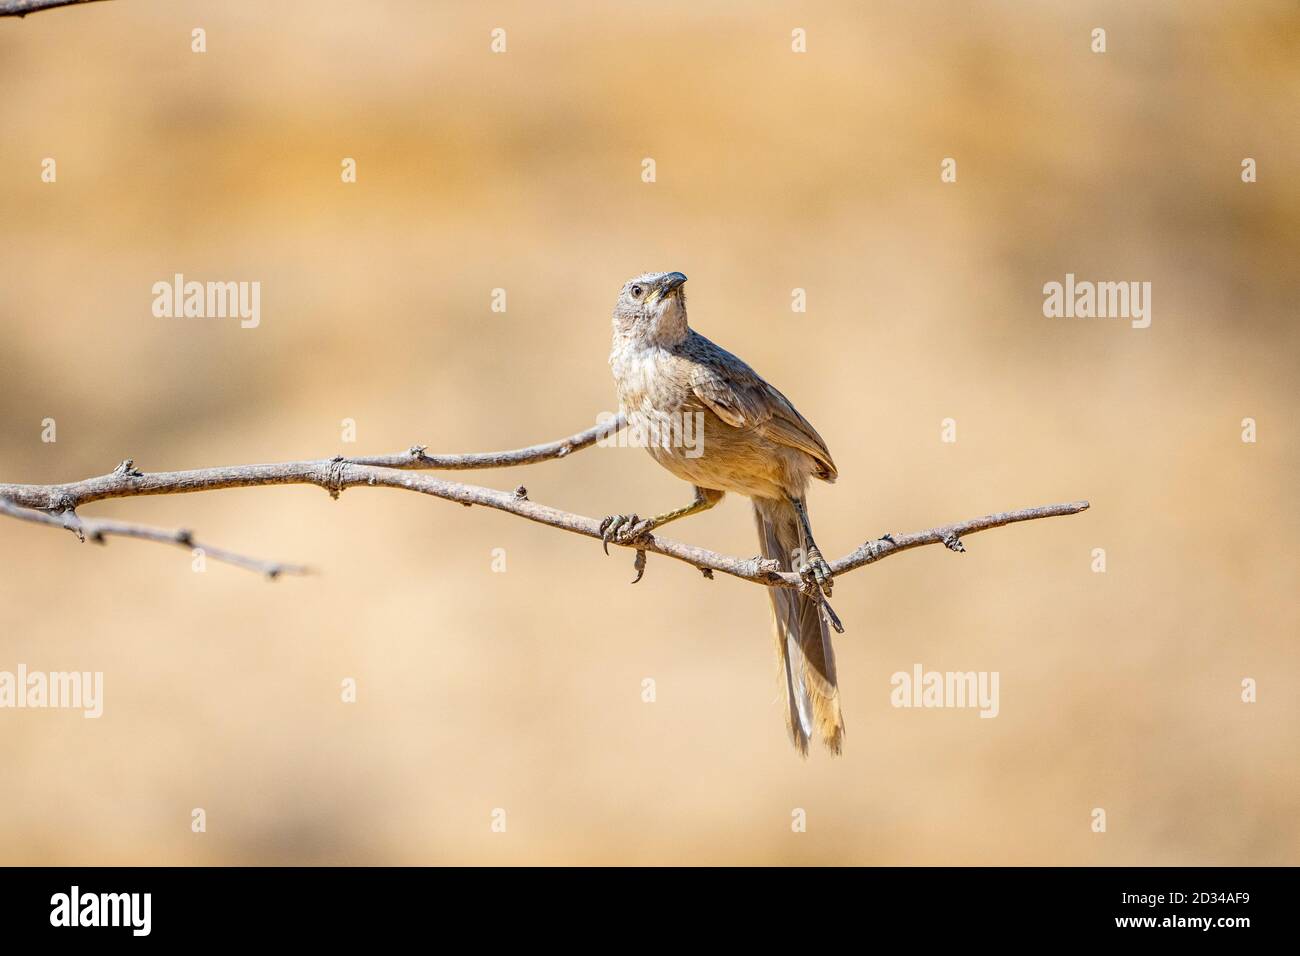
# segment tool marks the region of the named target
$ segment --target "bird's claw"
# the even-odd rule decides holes
[[[812,550],[808,553],[807,561],[798,568],[798,575],[810,586],[815,586],[825,595],[829,597],[832,591],[833,581],[833,575],[829,565],[818,551]]]
[[[629,515],[611,515],[604,518],[599,527],[604,553],[608,555],[608,547],[611,542],[618,544],[630,544],[645,536],[652,527],[649,521],[643,521],[635,514]]]

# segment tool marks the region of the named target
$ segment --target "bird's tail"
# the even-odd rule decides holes
[[[845,728],[841,711],[834,658],[829,629],[819,612],[816,601],[800,592],[784,587],[768,588],[773,613],[774,635],[786,701],[785,716],[792,743],[806,757],[814,729],[833,754],[840,754]],[[788,500],[753,499],[754,513],[763,557],[778,561],[782,570],[794,570],[808,547],[794,507]]]

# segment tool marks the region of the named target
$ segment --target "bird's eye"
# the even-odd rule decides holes
[[[637,285],[632,287],[631,291],[634,298],[640,298],[643,292],[642,286]]]

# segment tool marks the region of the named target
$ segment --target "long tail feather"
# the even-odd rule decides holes
[[[815,732],[833,754],[840,754],[845,729],[840,704],[830,632],[814,600],[789,588],[768,588],[773,617],[774,636],[786,699],[786,722],[793,745],[805,756]],[[807,547],[793,505],[786,501],[754,499],[754,514],[763,556],[778,561],[783,570],[794,570],[797,554],[803,554]]]

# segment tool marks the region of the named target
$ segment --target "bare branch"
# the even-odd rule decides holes
[[[892,554],[930,544],[943,544],[953,551],[962,552],[966,550],[960,538],[974,533],[1024,521],[1079,513],[1089,508],[1089,502],[1081,500],[1067,503],[1054,504],[999,513],[909,534],[893,535],[865,543],[849,555],[832,564],[832,570],[837,575],[877,561]]]
[[[73,483],[51,485],[0,484],[0,498],[6,498],[20,506],[50,512],[73,510],[87,503],[108,498],[160,494],[169,494],[273,484],[317,484],[336,494],[344,488],[335,481],[345,468],[366,467],[388,470],[419,470],[434,469],[457,470],[507,467],[563,458],[621,430],[626,423],[622,415],[565,438],[513,450],[478,453],[428,455],[421,444],[399,454],[364,458],[335,458],[259,465],[246,465],[146,475],[135,470],[131,458],[122,462],[110,474]]]
[[[23,17],[30,13],[71,5],[98,2],[98,0],[0,0],[0,17],[12,16]]]
[[[180,494],[229,488],[290,484],[312,484],[326,489],[333,496],[350,487],[384,487],[416,492],[467,505],[481,505],[576,534],[600,539],[599,520],[532,502],[523,488],[508,492],[411,473],[412,468],[482,468],[531,463],[564,456],[622,428],[621,418],[566,439],[508,452],[429,456],[418,446],[403,454],[382,458],[334,459],[234,466],[176,472],[142,473],[129,458],[108,474],[78,482],[54,485],[0,484],[0,498],[10,503],[3,513],[12,514],[15,508],[56,517],[98,500],[160,494]],[[1089,507],[1085,500],[1000,513],[914,533],[869,541],[831,565],[837,576],[899,552],[926,545],[941,544],[961,552],[961,537],[1016,522],[1077,513]],[[638,551],[658,554],[693,565],[710,577],[716,571],[764,586],[802,587],[798,574],[780,571],[775,561],[758,557],[741,559],[651,534],[620,545]],[[638,580],[645,563],[637,558]]]
[[[73,511],[52,514],[19,507],[0,497],[0,514],[35,523],[64,528],[76,534],[80,540],[103,544],[109,536],[128,537],[175,545],[189,550],[200,549],[205,557],[251,570],[273,579],[283,574],[309,574],[309,568],[298,565],[264,561],[198,542],[188,530],[169,530],[106,519],[82,519]]]
[[[104,543],[107,536],[132,537],[188,547],[202,547],[206,556],[274,577],[281,575],[309,573],[304,566],[260,560],[222,549],[195,543],[189,530],[172,531],[116,521],[82,519],[75,513],[78,505],[108,497],[122,497],[143,494],[163,494],[241,486],[248,482],[214,483],[211,473],[236,471],[245,469],[209,469],[208,478],[196,477],[192,487],[131,488],[130,481],[146,477],[134,465],[133,459],[125,459],[108,475],[69,485],[47,486],[0,485],[0,514],[37,523],[66,528],[77,533],[80,539]],[[404,470],[437,468],[453,470],[524,465],[564,457],[624,428],[625,420],[621,415],[566,438],[513,450],[463,454],[428,455],[420,444],[394,455],[352,459],[336,458],[311,462],[291,463],[328,476],[327,482],[312,481],[327,488],[335,498],[343,486],[333,481],[342,467],[353,464]],[[97,484],[110,486],[107,494],[98,494],[92,487]],[[203,471],[170,475],[203,476]],[[276,481],[255,481],[251,484],[285,483]],[[264,469],[284,466],[251,466]]]
[[[563,439],[513,450],[479,453],[426,455],[426,446],[415,445],[405,452],[396,455],[346,459],[347,463],[410,470],[463,470],[517,466],[566,457],[573,452],[584,449],[604,438],[621,430],[626,424],[625,417],[620,414],[610,420]]]

